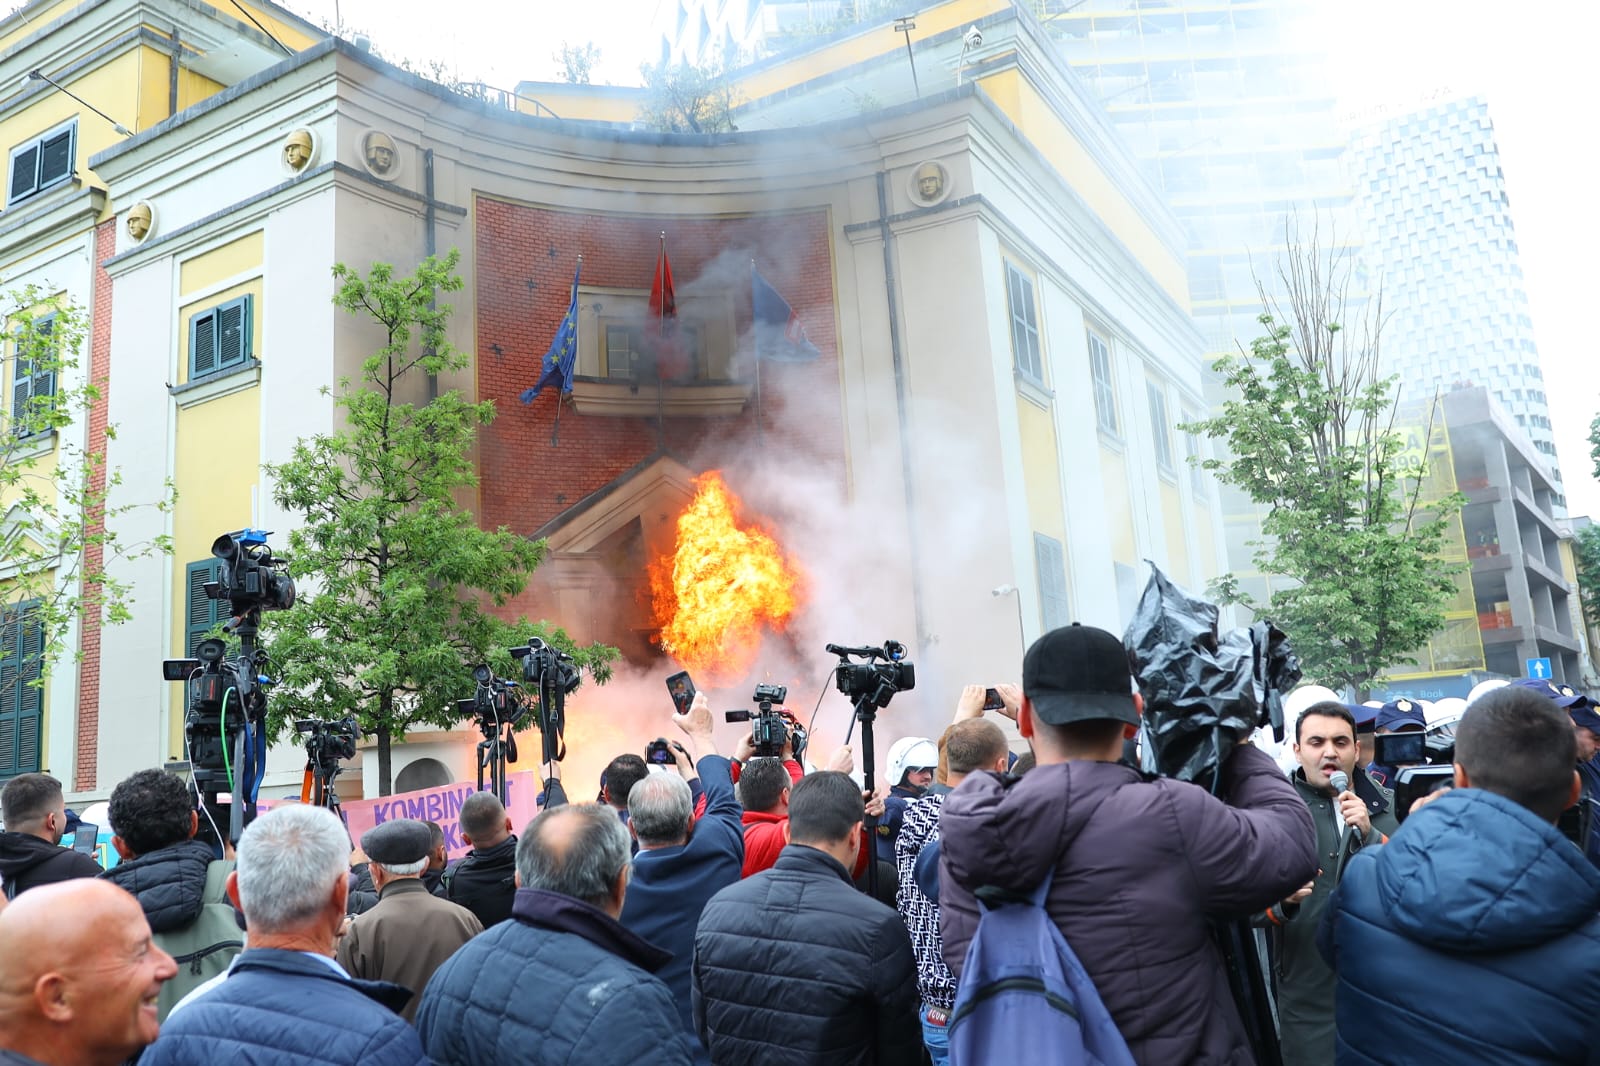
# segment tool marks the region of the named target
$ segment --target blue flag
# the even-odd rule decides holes
[[[763,278],[752,263],[752,301],[758,359],[776,362],[809,362],[818,358],[821,352],[808,340],[804,327],[788,302]]]
[[[578,347],[578,293],[582,262],[580,256],[574,277],[569,307],[541,363],[540,376],[534,385],[520,394],[521,403],[531,404],[547,384],[558,382],[562,393],[571,393],[573,386],[573,378]]]

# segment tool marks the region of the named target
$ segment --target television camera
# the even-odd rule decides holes
[[[1454,777],[1453,763],[1455,746],[1454,722],[1427,729],[1380,734],[1374,737],[1375,761],[1382,765],[1396,768],[1393,786],[1396,817],[1402,822],[1406,819],[1413,804],[1423,796],[1452,786]]]
[[[361,731],[354,717],[347,716],[336,721],[302,719],[295,722],[296,733],[308,734],[305,744],[307,760],[301,795],[301,802],[326,807],[340,814],[339,798],[333,780],[342,772],[341,761],[354,758]]]
[[[474,697],[456,702],[462,716],[475,716],[483,739],[478,746],[478,789],[483,790],[487,772],[491,790],[506,803],[506,763],[518,761],[514,727],[532,710],[541,735],[542,763],[560,762],[565,756],[564,733],[566,696],[577,688],[582,677],[573,657],[540,638],[532,636],[527,645],[507,649],[512,658],[521,662],[523,681],[498,677],[486,663],[473,667]]]
[[[886,707],[896,693],[915,688],[914,664],[906,660],[907,648],[899,641],[887,640],[880,646],[849,647],[832,644],[825,645],[825,652],[839,657],[834,676],[838,690],[853,702],[855,720],[861,723],[862,764],[865,788],[869,793],[874,790],[875,756],[872,729],[877,711]],[[869,895],[877,895],[877,862],[869,862],[867,866]]]
[[[261,612],[289,609],[295,602],[295,585],[286,560],[275,557],[267,540],[271,531],[245,529],[217,536],[210,549],[218,564],[217,580],[202,585],[207,599],[228,601],[231,618],[222,628],[239,639],[239,656],[229,662],[226,642],[213,637],[202,641],[193,649],[193,658],[165,660],[162,665],[164,680],[188,683],[188,702],[185,714],[185,745],[199,807],[204,813],[199,834],[220,856],[224,838],[236,844],[246,824],[254,818],[257,795],[264,774],[267,742],[265,687],[272,683],[264,673],[269,657],[256,644]]]
[[[752,698],[757,705],[757,711],[737,710],[725,712],[725,721],[732,723],[752,722],[752,736],[756,757],[780,758],[786,743],[791,744],[792,757],[799,761],[803,756],[808,738],[806,728],[781,706],[787,699],[787,686],[758,683]]]

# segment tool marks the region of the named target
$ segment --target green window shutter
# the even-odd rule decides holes
[[[1067,588],[1064,548],[1059,540],[1036,532],[1034,536],[1043,628],[1047,631],[1069,624],[1071,620]]]
[[[193,657],[199,642],[206,638],[208,632],[228,617],[227,600],[213,600],[207,597],[204,587],[206,583],[220,580],[221,562],[213,558],[188,564],[186,568],[186,631],[185,640],[186,656]]]
[[[38,187],[42,189],[66,179],[73,172],[73,146],[75,126],[69,127],[43,139],[40,146]]]
[[[32,397],[54,397],[56,382],[55,358],[52,358],[47,366],[35,368],[32,377]],[[55,318],[54,314],[35,319],[35,332],[47,344],[51,343]]]
[[[0,630],[0,779],[39,770],[42,709],[42,689],[29,684],[40,677],[42,670],[42,623],[34,602],[6,608]]]
[[[191,319],[190,351],[190,380],[212,373],[218,368],[216,344],[217,324],[216,310],[212,309],[197,315]]]
[[[31,421],[29,414],[33,377],[30,361],[24,358],[19,345],[13,368],[13,399],[11,408],[13,431],[17,436],[25,436],[29,434]]]
[[[247,295],[219,306],[216,311],[217,354],[217,368],[221,368],[240,364],[250,357],[251,311],[251,297]]]
[[[38,144],[31,144],[12,156],[11,177],[8,202],[14,203],[33,194],[39,188],[38,169],[40,150]]]

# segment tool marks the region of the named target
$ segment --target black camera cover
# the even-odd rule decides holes
[[[1144,723],[1157,774],[1212,787],[1218,766],[1231,750],[1260,726],[1271,725],[1278,740],[1283,738],[1282,693],[1300,680],[1300,665],[1284,634],[1266,621],[1224,635],[1218,632],[1218,607],[1183,591],[1155,566],[1123,638],[1133,674],[1144,700]]]

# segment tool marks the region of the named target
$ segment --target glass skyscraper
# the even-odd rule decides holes
[[[1526,433],[1559,489],[1560,482],[1545,387],[1528,307],[1511,213],[1488,107],[1480,97],[1444,100],[1400,115],[1376,116],[1357,126],[1352,137],[1351,167],[1359,190],[1357,201],[1372,289],[1381,284],[1387,319],[1382,341],[1384,364],[1411,397],[1421,398],[1462,385],[1483,385]],[[1565,513],[1565,498],[1557,492],[1554,510]]]

